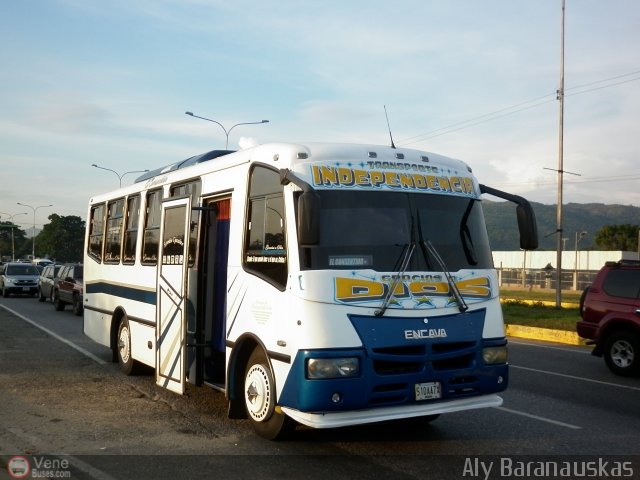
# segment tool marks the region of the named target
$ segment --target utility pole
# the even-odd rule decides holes
[[[557,175],[558,193],[556,218],[557,224],[556,232],[557,238],[556,246],[557,252],[557,264],[556,303],[556,308],[561,308],[562,296],[561,280],[562,276],[563,226],[563,214],[562,210],[563,206],[563,142],[564,110],[564,56],[565,0],[561,1],[561,45],[560,74],[559,87],[557,91],[557,98],[559,102],[559,138]]]

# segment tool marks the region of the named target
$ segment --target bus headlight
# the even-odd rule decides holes
[[[483,352],[483,359],[484,363],[488,365],[493,364],[502,364],[507,362],[507,357],[508,357],[506,344],[505,346],[484,347]]]
[[[307,362],[307,378],[312,379],[320,379],[343,378],[354,377],[358,376],[360,372],[359,365],[359,359],[356,357],[349,357],[347,358],[310,358]]]

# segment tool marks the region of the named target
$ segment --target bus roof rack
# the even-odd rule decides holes
[[[135,183],[141,182],[162,174],[177,170],[201,163],[235,152],[235,150],[214,150],[188,158],[184,160],[153,170],[146,172],[135,179]]]

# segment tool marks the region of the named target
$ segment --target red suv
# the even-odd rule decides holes
[[[78,316],[83,314],[83,265],[65,265],[60,268],[54,282],[52,297],[54,308],[58,311],[62,311],[67,304],[71,304],[73,313]]]
[[[609,369],[616,374],[626,376],[640,375],[640,261],[622,260],[618,262],[607,262],[597,275],[592,285],[583,292],[580,304],[581,321],[577,322],[577,331],[580,336],[591,340],[595,346],[592,355],[603,356]]]

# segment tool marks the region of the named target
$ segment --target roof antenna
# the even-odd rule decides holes
[[[393,140],[391,131],[388,118],[386,107],[386,105],[383,105],[388,128],[391,142],[391,148],[396,149],[396,147]]]

